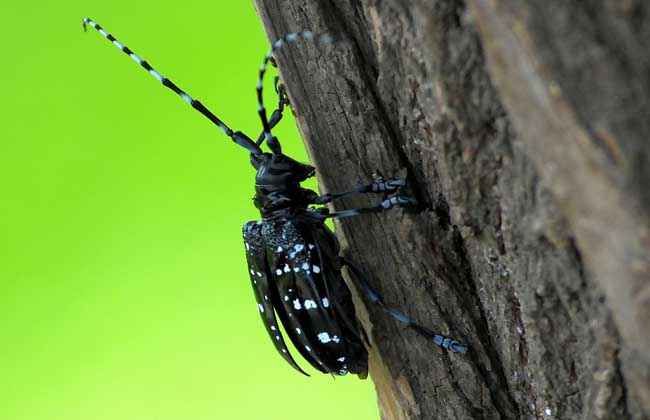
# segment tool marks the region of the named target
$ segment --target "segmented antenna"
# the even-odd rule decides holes
[[[274,42],[271,49],[266,55],[260,68],[257,86],[258,112],[263,125],[264,135],[267,145],[272,139],[271,128],[269,124],[264,104],[262,91],[263,89],[263,80],[269,61],[273,58],[273,54],[284,45],[288,43],[293,42],[299,39],[313,39],[318,42],[323,42],[328,43],[332,42],[332,38],[328,35],[317,35],[310,31],[302,31],[300,32],[290,33]]]
[[[142,59],[105,30],[98,24],[89,18],[83,18],[83,30],[87,31],[87,25],[90,25],[121,50],[139,64],[166,87],[170,89],[180,96],[185,101],[215,124],[236,143],[245,148],[254,154],[258,154],[262,153],[261,149],[253,141],[240,131],[234,132],[222,121],[210,111],[199,101],[194,99],[186,93],[170,80],[162,75],[157,71],[146,61]]]

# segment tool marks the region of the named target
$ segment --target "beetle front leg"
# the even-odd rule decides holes
[[[315,204],[325,204],[330,202],[335,199],[349,195],[363,193],[367,193],[388,194],[397,192],[406,185],[404,180],[397,178],[391,178],[387,180],[380,179],[374,183],[358,187],[346,192],[330,193],[319,196]]]
[[[321,218],[325,219],[330,218],[339,218],[348,217],[370,213],[377,213],[385,211],[395,207],[409,207],[417,205],[417,201],[412,198],[404,196],[395,196],[382,201],[380,204],[375,206],[337,211],[332,213],[326,213],[321,215]]]
[[[275,90],[278,95],[278,106],[273,112],[269,120],[269,124],[270,128],[273,128],[279,123],[283,116],[284,106],[290,106],[290,104],[286,90],[284,86],[280,81],[279,77],[277,75],[274,80],[274,86]],[[264,132],[262,132],[258,137],[256,144],[259,146],[263,142],[265,137]]]

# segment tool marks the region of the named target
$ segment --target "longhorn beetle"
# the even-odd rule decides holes
[[[260,68],[257,86],[258,112],[264,129],[255,142],[242,132],[232,130],[201,103],[190,96],[89,18],[83,18],[83,27],[90,25],[167,87],[215,124],[231,139],[250,153],[250,163],[256,169],[254,203],[261,213],[262,221],[250,221],[243,226],[243,235],[250,277],[261,318],[277,351],[293,368],[308,376],[297,364],[287,348],[278,324],[278,316],[290,339],[300,354],[317,370],[336,375],[357,374],[363,377],[367,372],[367,353],[362,341],[361,328],[356,318],[350,292],[343,279],[341,269],[347,267],[368,299],[404,325],[439,346],[452,352],[465,353],[467,348],[454,339],[437,334],[414,322],[401,312],[387,305],[369,285],[360,267],[340,255],[340,246],[335,236],[323,222],[327,219],[381,212],[395,207],[415,205],[414,199],[398,194],[406,182],[398,178],[378,179],[373,183],[355,188],[350,191],[320,195],[313,191],[301,187],[300,183],[315,175],[315,168],[297,161],[284,154],[278,139],[272,135],[271,129],[281,120],[284,107],[288,104],[286,93],[275,77],[275,85],[279,100],[278,107],[268,119],[263,101],[263,78],[274,53],[284,45],[299,39],[311,39],[322,42],[330,42],[329,37],[317,35],[309,31],[290,33],[276,41],[266,55]],[[314,208],[309,205],[322,205],[344,196],[358,193],[395,194],[375,206],[331,212],[326,208]],[[270,153],[261,151],[263,142],[270,148]]]

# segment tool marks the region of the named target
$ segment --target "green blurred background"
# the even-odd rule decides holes
[[[241,237],[242,224],[259,216],[252,204],[254,174],[245,151],[236,147],[216,128],[95,31],[82,32],[81,18],[89,16],[232,126],[255,136],[259,130],[255,98],[256,73],[268,45],[251,2],[163,2],[122,1],[2,2],[1,13],[3,103],[0,146],[2,186],[0,232],[0,420],[295,419],[373,419],[379,417],[372,383],[352,377],[334,379],[318,373],[308,379],[297,374],[276,354],[262,326],[248,279]],[[307,159],[293,121],[285,119],[279,134],[285,148],[302,161]]]

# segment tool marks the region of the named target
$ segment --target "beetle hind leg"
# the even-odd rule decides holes
[[[457,353],[467,353],[467,346],[463,345],[457,340],[443,335],[437,334],[427,328],[420,325],[412,321],[407,315],[396,309],[386,305],[378,294],[371,287],[367,281],[365,275],[362,270],[349,260],[343,258],[342,263],[349,268],[352,273],[371,302],[380,307],[391,316],[405,326],[413,330],[417,333],[435,344],[452,352]]]

